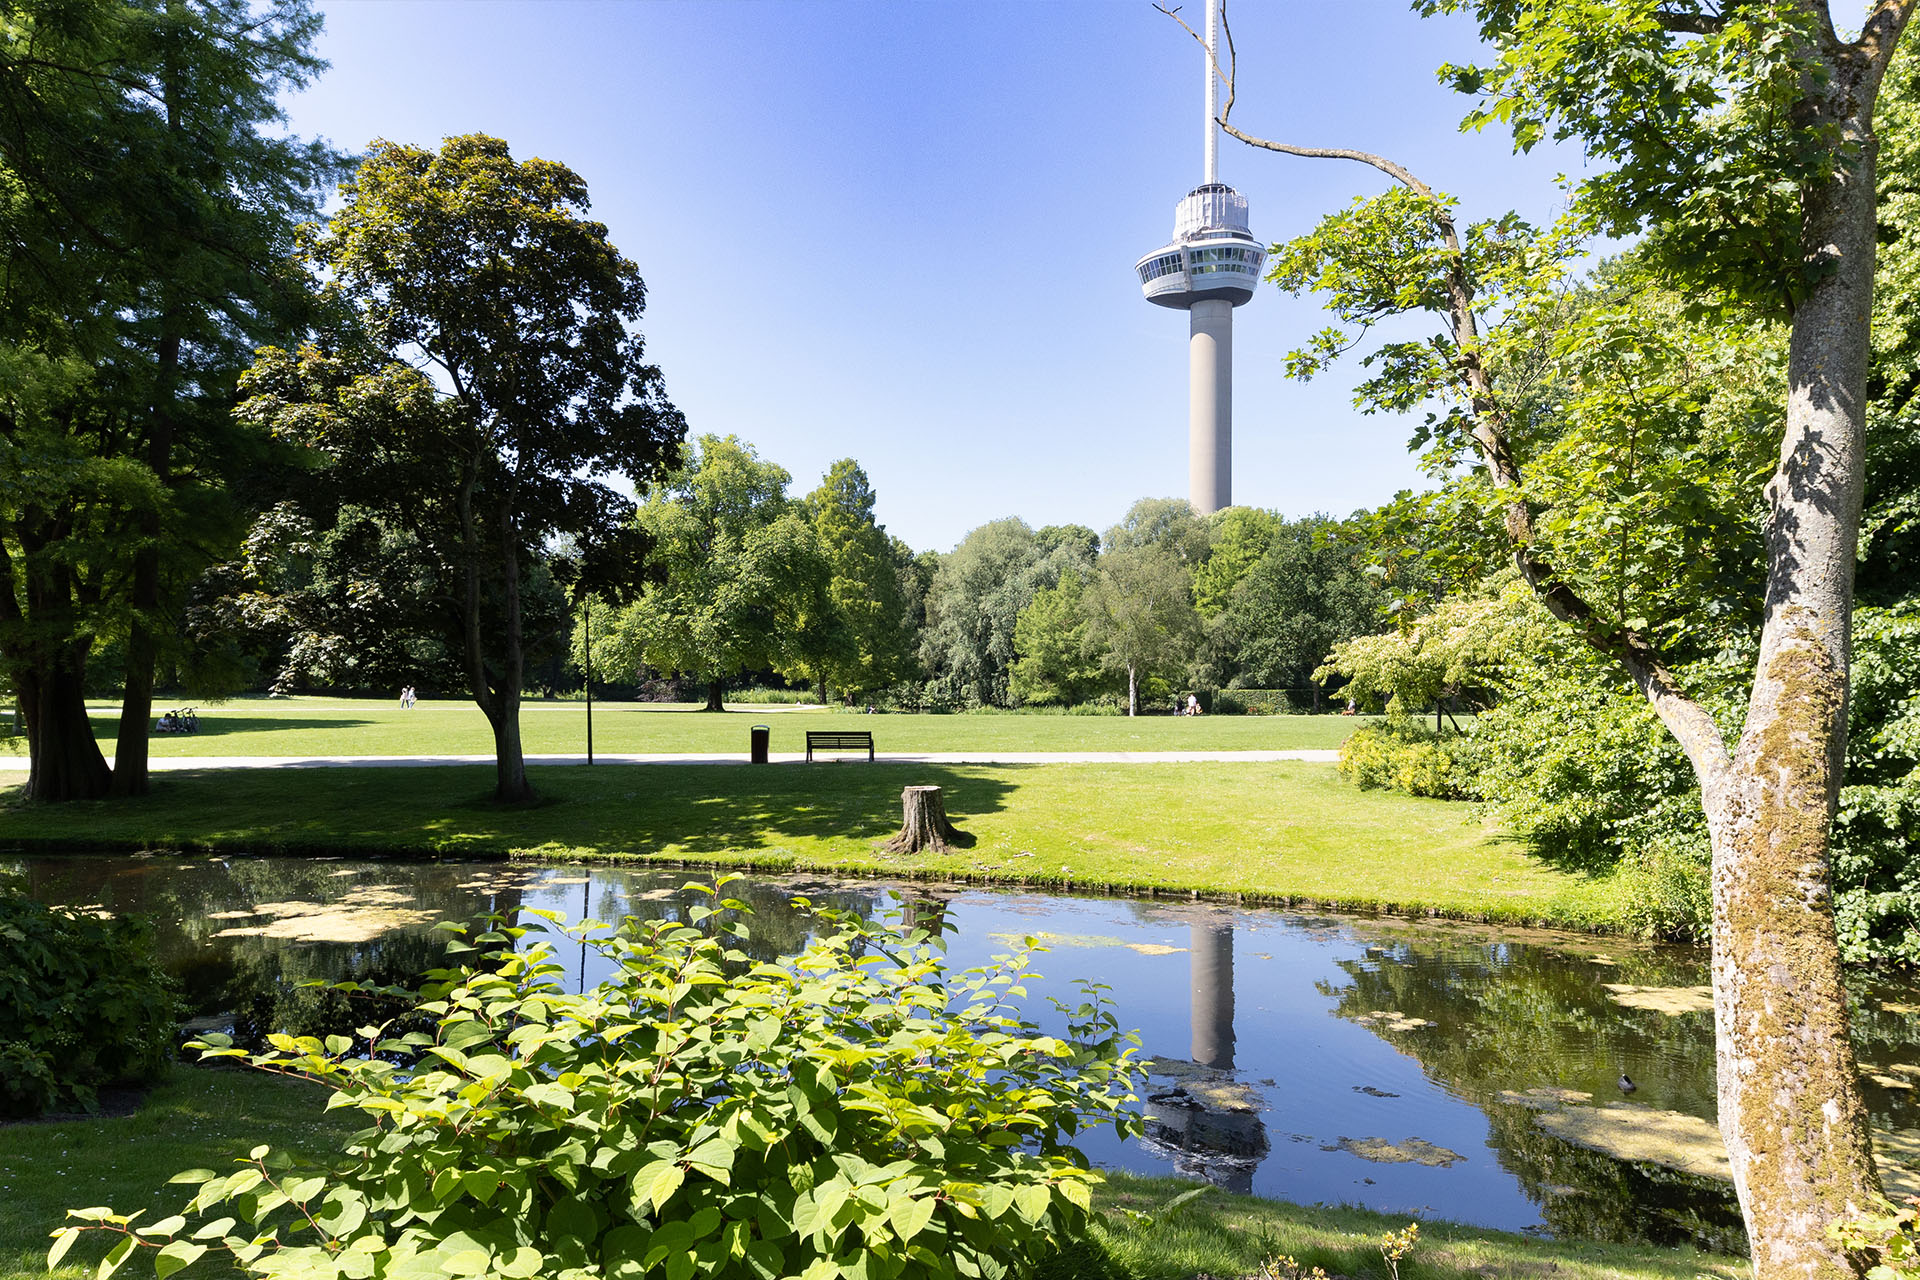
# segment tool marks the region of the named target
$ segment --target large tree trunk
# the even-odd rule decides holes
[[[149,740],[157,646],[149,625],[137,616],[128,636],[126,665],[111,784],[112,795],[123,797],[145,796],[149,789]],[[136,565],[135,596],[146,597],[138,584],[147,566]],[[158,576],[157,553],[151,570],[156,581]],[[136,611],[144,607],[141,598],[134,600]],[[157,604],[157,590],[147,607]]]
[[[526,774],[518,714],[524,680],[524,631],[521,596],[520,541],[509,503],[503,502],[500,514],[502,567],[506,615],[502,680],[495,695],[496,713],[493,723],[496,748],[497,780],[495,798],[502,803],[525,804],[535,798]]]
[[[518,715],[520,696],[517,690],[502,693],[498,699],[500,714],[492,722],[496,755],[496,783],[495,798],[504,803],[520,804],[536,798],[527,777]]]
[[[129,600],[131,619],[112,780],[112,794],[124,797],[145,795],[149,789],[149,737],[158,634],[156,629],[161,591],[161,540],[165,524],[164,497],[157,495],[135,520],[137,538]],[[153,400],[148,409],[147,464],[161,496],[170,488],[179,366],[183,342],[181,313],[176,305],[169,304],[163,309],[161,338],[158,345]],[[170,67],[162,82],[168,127],[177,137],[180,129],[176,80]],[[171,289],[175,281],[163,275],[163,289]]]
[[[1875,248],[1874,145],[1865,137],[1858,165],[1808,195],[1805,236],[1809,259],[1834,265],[1795,311],[1790,340],[1787,422],[1779,469],[1768,487],[1766,611],[1746,725],[1723,777],[1702,779],[1713,840],[1713,956],[1719,1116],[1760,1277],[1850,1276],[1856,1270],[1826,1232],[1830,1223],[1879,1199],[1867,1114],[1859,1094],[1833,910],[1828,847],[1845,757],[1852,586],[1864,476],[1864,409]],[[1859,119],[1850,122],[1857,138],[1867,133]]]
[[[16,690],[25,724],[29,750],[29,773],[25,791],[26,799],[37,801],[62,801],[100,798],[108,793],[111,780],[109,769],[93,735],[84,700],[82,657],[71,656],[69,661],[19,679]]]
[[[496,799],[504,803],[526,803],[535,797],[526,776],[518,715],[523,672],[518,553],[510,505],[503,504],[499,512],[500,543],[492,544],[481,539],[473,507],[478,461],[463,476],[456,500],[462,530],[464,558],[462,612],[463,639],[470,692],[493,730],[496,753]],[[491,544],[502,555],[503,591],[507,611],[504,670],[496,681],[486,661],[482,622],[479,558]]]
[[[710,712],[723,712],[725,708],[722,699],[724,685],[722,680],[714,679],[707,682],[707,699],[703,710]]]

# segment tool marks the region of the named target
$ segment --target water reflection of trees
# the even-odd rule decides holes
[[[704,877],[690,872],[460,863],[352,862],[332,859],[198,858],[167,855],[34,858],[19,863],[23,890],[42,901],[101,906],[118,914],[143,914],[156,920],[160,962],[181,981],[190,1010],[199,1017],[231,1014],[238,1038],[253,1042],[276,1030],[301,1035],[345,1034],[401,1014],[407,1004],[303,985],[316,982],[415,987],[426,971],[447,966],[447,935],[432,927],[438,920],[469,924],[495,914],[524,925],[544,924],[525,910],[536,900],[572,919],[593,918],[614,925],[626,917],[688,921],[695,905],[711,905],[714,898],[683,886]],[[817,923],[789,905],[797,891],[817,902],[865,918],[876,909],[879,892],[822,883],[737,879],[723,893],[751,907],[743,949],[753,960],[773,960],[799,951]],[[403,894],[412,919],[361,941],[274,937],[255,931],[271,920],[252,911],[264,903],[340,904],[355,892],[379,887]],[[571,899],[548,879],[579,881],[580,897]]]
[[[1601,984],[1609,982],[1654,987],[1698,985],[1705,978],[1695,957],[1655,951],[1618,953],[1610,963],[1546,948],[1489,941],[1441,947],[1395,942],[1366,958],[1340,961],[1350,981],[1344,988],[1323,985],[1339,1016],[1358,1021],[1421,1065],[1428,1076],[1485,1111],[1500,1164],[1516,1177],[1556,1236],[1612,1241],[1692,1242],[1728,1252],[1745,1248],[1738,1208],[1729,1184],[1652,1165],[1629,1163],[1572,1145],[1536,1127],[1533,1110],[1502,1100],[1501,1093],[1545,1086],[1590,1092],[1598,1102],[1619,1095],[1616,1082],[1624,1071],[1641,1084],[1634,1100],[1711,1119],[1714,1112],[1712,1026],[1708,1014],[1669,1015],[1619,1006]],[[1383,1010],[1402,1014],[1398,1021],[1375,1018]]]

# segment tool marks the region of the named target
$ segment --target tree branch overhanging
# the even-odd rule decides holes
[[[1691,7],[1676,7],[1671,0],[1659,7],[1652,16],[1662,29],[1674,34],[1713,35],[1724,29],[1726,19],[1717,3],[1701,10]]]
[[[1506,533],[1516,567],[1549,612],[1575,628],[1589,647],[1620,664],[1683,748],[1704,784],[1720,778],[1732,765],[1731,755],[1718,725],[1704,707],[1686,693],[1656,643],[1630,627],[1606,623],[1594,607],[1535,548],[1534,513],[1524,497],[1523,476],[1507,431],[1506,416],[1491,377],[1480,360],[1479,318],[1455,220],[1432,188],[1403,166],[1384,157],[1355,149],[1300,146],[1252,136],[1229,123],[1235,96],[1237,58],[1223,0],[1220,21],[1229,49],[1229,65],[1223,70],[1215,50],[1180,16],[1178,7],[1154,6],[1198,41],[1227,90],[1218,122],[1223,131],[1252,147],[1305,158],[1346,160],[1375,168],[1432,203],[1435,223],[1447,251],[1446,283],[1454,365],[1473,421],[1472,436],[1496,487],[1504,496]],[[1917,0],[1882,0],[1882,6],[1910,7]]]

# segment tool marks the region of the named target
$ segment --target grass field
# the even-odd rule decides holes
[[[188,1188],[165,1185],[171,1174],[192,1167],[223,1169],[261,1142],[311,1158],[323,1158],[357,1127],[344,1113],[321,1111],[322,1094],[311,1086],[255,1073],[183,1069],[155,1091],[136,1115],[0,1127],[0,1280],[42,1278],[48,1237],[68,1208],[108,1204],[123,1213],[145,1208],[149,1222],[172,1214],[188,1197]],[[1042,1280],[1185,1280],[1250,1276],[1275,1253],[1349,1277],[1381,1277],[1387,1273],[1375,1243],[1383,1233],[1404,1227],[1407,1220],[1353,1209],[1303,1207],[1210,1191],[1176,1206],[1172,1201],[1196,1183],[1118,1175],[1095,1195],[1102,1217],[1089,1250],[1048,1266]],[[1691,1251],[1551,1242],[1444,1223],[1422,1222],[1422,1241],[1403,1268],[1410,1280],[1480,1280],[1489,1275],[1577,1280],[1688,1280],[1746,1275],[1744,1262]],[[90,1274],[107,1241],[80,1243],[55,1275],[70,1280]],[[150,1254],[121,1270],[122,1277],[152,1277]]]
[[[185,771],[159,774],[147,799],[29,806],[8,802],[19,786],[0,790],[0,848],[139,848],[645,859],[896,876],[921,875],[1061,887],[1208,891],[1249,897],[1586,925],[1606,918],[1594,883],[1543,865],[1485,830],[1467,805],[1352,789],[1327,765],[1300,763],[1173,764],[923,765],[849,761],[808,766],[638,765],[536,767],[530,774],[545,803],[504,809],[486,799],[493,773],[487,766]],[[948,811],[975,843],[947,854],[891,855],[879,846],[900,824],[900,790],[911,783],[945,787]]]
[[[769,724],[774,752],[802,751],[805,729],[860,729],[873,731],[880,752],[1258,750],[1336,747],[1362,721],[1340,716],[1101,717],[1021,714],[864,714],[777,706],[743,706],[712,714],[686,704],[595,703],[593,712],[595,749],[607,753],[746,753],[750,725]],[[424,701],[409,712],[388,701],[304,698],[245,698],[199,707],[199,733],[189,736],[153,735],[153,756],[491,754],[494,742],[485,719],[471,701]],[[525,704],[521,720],[526,751],[532,754],[585,752],[585,703],[536,701]],[[110,754],[117,729],[117,706],[101,703],[91,708],[96,735]]]

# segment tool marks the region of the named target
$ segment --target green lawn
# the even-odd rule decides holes
[[[261,1143],[319,1158],[359,1126],[341,1113],[324,1113],[325,1094],[317,1087],[251,1071],[186,1069],[176,1071],[133,1116],[0,1126],[0,1279],[44,1278],[48,1233],[63,1224],[65,1209],[106,1205],[126,1214],[144,1208],[149,1222],[176,1212],[191,1197],[191,1188],[165,1185],[173,1174],[194,1167],[224,1169]],[[76,1278],[89,1273],[109,1242],[103,1235],[100,1242],[82,1241],[55,1275]],[[120,1271],[123,1276],[153,1276],[150,1259]]]
[[[321,1159],[357,1126],[342,1113],[321,1111],[322,1095],[311,1086],[251,1072],[182,1069],[160,1087],[134,1116],[0,1127],[0,1280],[43,1278],[47,1238],[70,1206],[110,1205],[123,1213],[145,1207],[149,1222],[166,1216],[187,1200],[189,1188],[165,1185],[171,1174],[192,1167],[223,1169],[258,1143]],[[1408,1219],[1349,1209],[1309,1208],[1210,1191],[1169,1209],[1173,1200],[1196,1184],[1116,1174],[1095,1200],[1103,1215],[1090,1248],[1046,1267],[1043,1280],[1186,1280],[1248,1276],[1277,1252],[1355,1278],[1386,1275],[1375,1243],[1383,1233],[1403,1227]],[[1748,1271],[1740,1261],[1682,1250],[1551,1242],[1429,1221],[1421,1223],[1422,1240],[1402,1272],[1412,1280],[1479,1280],[1487,1275],[1583,1280],[1691,1280],[1702,1275],[1732,1279]],[[78,1244],[56,1276],[79,1280],[106,1246],[105,1239]],[[129,1277],[152,1276],[149,1254],[119,1273]]]
[[[922,875],[1064,887],[1210,891],[1251,897],[1585,925],[1600,917],[1591,882],[1544,866],[1486,831],[1466,805],[1352,789],[1327,765],[1293,762],[943,766],[852,762],[762,766],[705,765],[549,766],[531,774],[546,803],[506,810],[485,799],[493,778],[490,766],[198,771],[159,774],[147,799],[32,806],[17,803],[18,785],[0,790],[0,846],[314,851],[642,859],[898,876]],[[949,811],[975,844],[946,854],[890,855],[878,846],[900,826],[900,790],[911,783],[943,786]]]
[[[691,705],[595,703],[595,750],[610,753],[747,752],[749,726],[769,724],[774,752],[802,751],[805,729],[871,729],[880,752],[1257,750],[1337,747],[1361,720],[1341,716],[1099,717],[1025,714],[877,715],[756,705],[709,714]],[[299,698],[245,698],[199,708],[200,733],[190,736],[154,735],[154,756],[491,754],[494,745],[485,719],[470,701],[424,701],[409,712],[388,701]],[[525,748],[530,754],[585,752],[585,703],[536,701],[525,704],[521,721]],[[96,735],[110,754],[117,729],[117,707],[102,702],[92,707]]]

